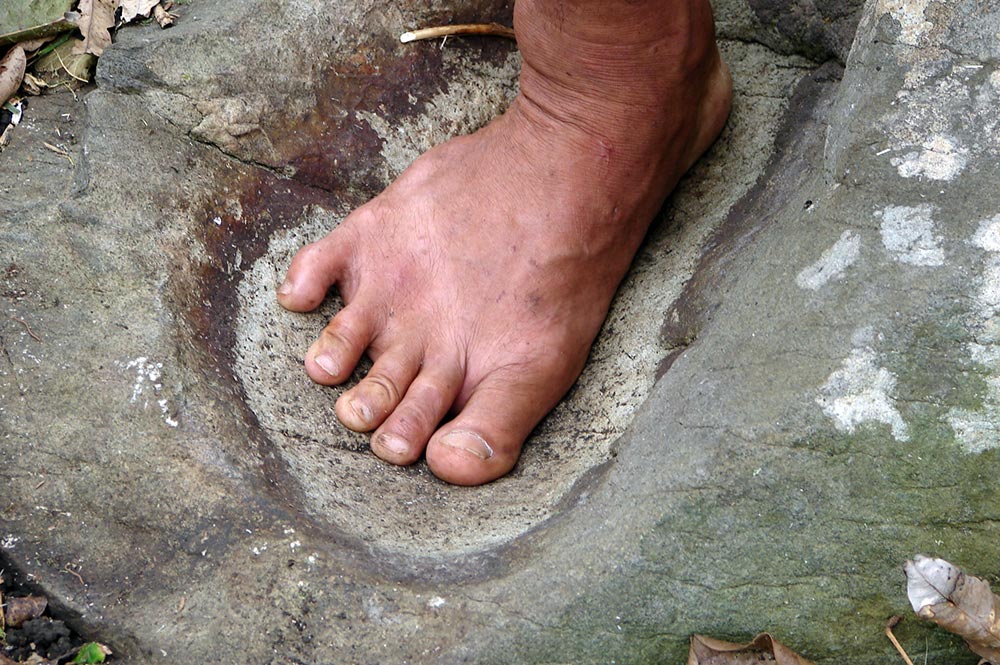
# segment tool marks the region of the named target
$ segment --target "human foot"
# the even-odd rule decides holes
[[[577,379],[616,289],[659,206],[681,175],[717,136],[729,111],[729,75],[716,50],[709,4],[689,1],[579,0],[573,3],[517,0],[514,19],[524,60],[520,93],[506,113],[475,134],[451,140],[418,158],[385,192],[347,217],[335,231],[298,252],[278,293],[279,303],[296,312],[317,308],[331,285],[337,284],[346,304],[306,354],[306,370],[312,379],[327,386],[345,381],[365,351],[375,362],[365,378],[336,401],[337,417],[350,429],[373,432],[371,446],[376,455],[394,464],[410,464],[425,454],[431,471],[446,481],[466,485],[482,484],[506,474],[516,463],[525,438]]]

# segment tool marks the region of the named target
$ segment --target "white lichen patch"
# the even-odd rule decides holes
[[[975,340],[967,345],[972,361],[986,369],[986,390],[982,400],[983,406],[979,411],[957,408],[950,410],[947,418],[957,440],[968,453],[977,453],[1000,447],[1000,315],[1000,229],[1000,214],[981,221],[970,243],[987,252],[986,260],[972,297],[974,303],[967,326]]]
[[[890,206],[874,214],[881,219],[880,230],[883,246],[898,262],[919,266],[939,266],[944,264],[944,252],[940,245],[941,237],[935,234],[932,216],[934,211],[932,206],[924,204],[916,207],[900,206]]]
[[[149,408],[152,401],[161,413],[165,423],[171,427],[176,427],[180,424],[173,416],[167,399],[161,395],[163,389],[162,376],[164,363],[152,361],[147,356],[141,356],[128,361],[115,361],[117,366],[126,371],[135,371],[135,376],[129,401],[133,405],[141,402],[144,410]]]
[[[1000,115],[996,110],[1000,102],[1000,90],[995,83],[997,79],[995,66],[965,59],[947,60],[935,49],[914,49],[914,61],[907,60],[907,74],[895,100],[878,123],[886,138],[890,162],[902,178],[918,178],[935,182],[949,182],[957,179],[965,172],[971,159],[986,153],[995,157],[1000,151]]]
[[[875,10],[877,14],[888,14],[900,24],[900,31],[898,42],[906,45],[917,46],[921,40],[935,25],[926,19],[925,12],[931,0],[879,0]]]
[[[801,289],[818,290],[829,282],[842,279],[847,269],[856,261],[860,254],[861,244],[861,239],[859,235],[847,229],[834,245],[824,251],[817,261],[804,269],[796,276],[796,283]]]
[[[911,151],[900,157],[891,158],[892,165],[896,167],[899,175],[905,178],[922,177],[934,180],[949,181],[958,176],[967,165],[966,151],[959,146],[957,140],[941,135],[930,137],[922,143],[920,151]]]
[[[981,249],[991,252],[1000,252],[1000,214],[982,221],[972,239],[973,244]]]
[[[125,370],[135,370],[135,378],[129,402],[136,403],[143,394],[148,391],[158,392],[162,387],[161,381],[163,367],[162,363],[150,361],[145,355],[125,362],[116,362],[117,365]],[[143,406],[148,407],[148,398]]]
[[[854,347],[839,369],[833,372],[821,389],[821,395],[815,399],[838,431],[854,433],[857,427],[865,423],[880,423],[889,426],[893,438],[899,441],[907,441],[910,437],[908,427],[895,405],[893,394],[898,380],[888,369],[878,366],[875,351],[870,347],[871,329],[861,329],[854,334]]]

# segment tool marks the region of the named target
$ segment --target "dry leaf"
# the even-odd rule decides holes
[[[0,0],[0,46],[22,42],[29,39],[72,29],[74,24],[70,23],[64,16],[71,6],[74,0]],[[26,52],[32,50],[25,47]]]
[[[21,84],[25,70],[26,58],[24,50],[19,46],[14,46],[0,61],[0,106],[16,93]]]
[[[35,62],[34,67],[36,73],[45,76],[50,87],[66,82],[88,83],[97,57],[88,53],[74,53],[81,40],[71,41],[64,43]]]
[[[24,78],[23,84],[26,92],[31,95],[40,95],[43,89],[49,88],[48,82],[26,71]]]
[[[137,16],[148,17],[154,6],[158,5],[161,0],[120,0],[119,5],[122,11],[121,19],[122,23],[127,23],[135,19]]]
[[[906,561],[907,591],[911,605],[918,616],[933,621],[942,627],[962,637],[975,653],[994,663],[1000,663],[1000,598],[991,592],[988,582],[966,574],[960,569],[945,560],[918,555],[911,561]]]
[[[692,636],[687,665],[758,665],[762,663],[773,663],[777,665],[811,665],[813,664],[786,647],[766,633],[761,633],[750,642],[743,644],[732,643],[700,635]]]
[[[162,5],[159,4],[153,8],[153,16],[161,28],[165,28],[170,27],[178,16],[175,14],[166,10]]]
[[[7,597],[4,611],[4,617],[7,626],[17,628],[26,621],[40,617],[45,610],[47,605],[47,601],[45,597],[39,596],[27,596],[25,597]]]
[[[39,49],[47,43],[52,41],[53,37],[47,36],[18,43],[26,53],[30,53]]]
[[[80,0],[79,9],[81,15],[79,21],[79,28],[84,38],[74,49],[74,54],[91,54],[97,56],[102,55],[105,48],[112,45],[110,31],[114,25],[114,17],[116,0]]]

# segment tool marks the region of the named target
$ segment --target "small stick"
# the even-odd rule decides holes
[[[495,23],[487,24],[460,24],[425,28],[406,32],[399,36],[400,42],[407,43],[419,40],[431,39],[453,35],[482,35],[497,36],[516,40],[514,29]]]
[[[11,319],[23,325],[27,332],[32,338],[38,342],[42,342],[42,340],[31,328],[26,321],[21,318],[11,315],[10,316]]]
[[[72,575],[76,577],[83,586],[87,586],[86,583],[80,574],[69,567],[70,565],[68,562],[64,567],[63,571]]]
[[[66,65],[58,51],[54,51],[55,54],[60,63],[64,71],[72,78],[85,84],[89,83],[89,80],[77,76],[70,71]]]
[[[47,142],[43,142],[43,146],[60,156],[61,156],[67,159],[71,165],[74,165],[74,161],[69,153],[64,149],[58,147]]]
[[[892,628],[902,621],[902,617],[898,616],[892,616],[887,622],[885,628],[885,634],[897,650],[906,663],[908,665],[914,665],[912,661],[907,654],[892,632]]]

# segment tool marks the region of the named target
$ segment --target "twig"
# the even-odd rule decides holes
[[[460,24],[425,28],[406,32],[400,35],[400,42],[407,43],[419,40],[431,39],[453,35],[482,35],[497,36],[512,39],[516,39],[513,29],[497,23],[487,24]]]
[[[69,70],[58,51],[53,51],[59,61],[64,71],[72,78],[81,82],[85,84],[89,83],[90,80],[79,77]]]
[[[907,654],[892,632],[892,628],[896,626],[903,618],[899,616],[892,616],[887,622],[885,628],[885,634],[904,660],[907,665],[914,665],[912,661]]]
[[[69,152],[65,150],[47,142],[43,142],[43,146],[60,156],[66,158],[69,162],[72,167],[74,165],[74,161],[71,156]]]
[[[11,315],[9,315],[9,318],[23,325],[27,332],[32,338],[38,342],[44,341],[36,334],[34,332],[26,321],[21,318]]]
[[[86,583],[80,574],[69,567],[70,565],[68,562],[64,567],[64,569],[60,572],[65,572],[70,574],[76,577],[83,586],[87,586]],[[912,663],[909,664],[912,665]]]

